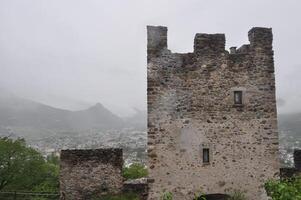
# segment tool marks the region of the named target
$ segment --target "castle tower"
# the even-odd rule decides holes
[[[252,28],[248,34],[250,43],[239,48],[231,48],[231,53],[225,50],[225,34],[196,34],[194,41],[194,52],[185,54],[173,53],[167,48],[167,27],[161,27],[147,26],[148,43],[147,49],[148,55],[147,75],[148,121],[148,152],[150,176],[153,180],[150,186],[150,199],[157,200],[164,191],[172,192],[176,200],[191,200],[195,193],[202,192],[207,193],[227,193],[235,188],[245,192],[250,200],[259,200],[264,193],[263,185],[266,180],[279,176],[277,116],[275,90],[275,81],[272,42],[273,38],[271,28]]]

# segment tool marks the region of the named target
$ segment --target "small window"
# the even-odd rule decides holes
[[[242,91],[234,91],[234,104],[239,105],[243,104],[242,103]]]
[[[210,162],[209,157],[209,148],[203,148],[203,163],[209,163]]]

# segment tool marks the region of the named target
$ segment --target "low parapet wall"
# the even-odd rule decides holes
[[[140,178],[142,179],[129,180],[124,182],[123,188],[123,192],[126,192],[135,193],[139,195],[140,200],[147,200],[148,196],[148,179],[146,178]]]
[[[60,177],[60,185],[61,199],[68,200],[77,200],[90,199],[94,196],[100,196],[106,194],[113,194],[122,192],[123,182],[122,172],[123,162],[123,156],[122,149],[90,149],[86,150],[61,150]]]

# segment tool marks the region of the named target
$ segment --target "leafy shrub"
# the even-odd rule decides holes
[[[300,177],[296,177],[291,179],[283,180],[270,180],[265,184],[265,188],[267,192],[268,196],[269,196],[273,199],[271,200],[301,200],[301,175]]]
[[[205,195],[204,197],[205,193],[201,191],[203,190],[201,188],[198,192],[194,193],[194,197],[193,200],[206,200]]]
[[[145,177],[149,174],[148,173],[147,168],[142,164],[138,163],[134,163],[132,164],[128,167],[124,167],[123,172],[123,177],[127,179],[127,180],[130,179],[135,179]]]
[[[193,200],[206,200],[206,197],[203,195],[199,196],[195,196]]]
[[[244,193],[245,192],[243,192],[239,190],[235,190],[229,195],[231,196],[229,200],[246,200],[247,199]]]
[[[160,199],[163,200],[172,200],[173,198],[173,196],[171,192],[164,192],[161,197]]]

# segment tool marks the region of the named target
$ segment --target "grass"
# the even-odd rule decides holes
[[[132,179],[136,179],[144,177],[146,177],[148,174],[147,168],[142,164],[138,163],[134,163],[132,164],[128,167],[124,167],[123,172],[123,177],[127,179],[128,180]]]

